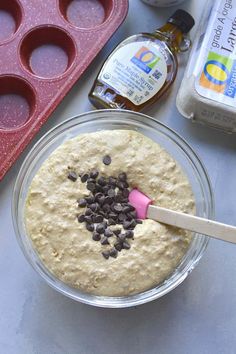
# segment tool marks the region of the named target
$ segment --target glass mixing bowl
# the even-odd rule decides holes
[[[24,223],[24,207],[29,187],[33,178],[42,164],[55,149],[64,142],[82,133],[87,133],[102,130],[128,129],[137,131],[147,136],[165,148],[168,152],[180,165],[188,178],[195,196],[196,208],[196,215],[207,218],[213,218],[214,209],[214,205],[211,186],[205,169],[198,157],[189,145],[177,134],[163,124],[143,114],[122,110],[100,110],[82,114],[72,118],[60,124],[51,130],[38,141],[26,157],[17,177],[13,194],[12,211],[15,231],[21,248],[28,261],[47,283],[58,291],[75,300],[95,306],[116,308],[133,306],[144,303],[158,298],[166,294],[180,284],[194,268],[202,256],[208,244],[208,237],[194,233],[190,247],[179,265],[171,275],[165,281],[153,288],[144,292],[135,295],[120,297],[115,297],[95,296],[88,293],[84,293],[77,289],[73,288],[56,278],[53,274],[49,272],[40,259],[33,247],[30,237],[27,235]]]

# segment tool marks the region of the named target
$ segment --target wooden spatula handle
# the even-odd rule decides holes
[[[191,215],[174,211],[156,206],[150,205],[148,208],[147,218],[155,220],[163,223],[181,228],[192,231],[209,236],[218,239],[229,242],[236,243],[236,227],[221,223]]]

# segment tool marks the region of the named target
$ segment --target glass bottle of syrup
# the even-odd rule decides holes
[[[175,79],[178,67],[176,53],[188,50],[190,46],[190,41],[185,36],[194,25],[194,20],[190,14],[183,10],[177,10],[168,20],[166,24],[152,33],[143,33],[131,36],[121,42],[109,56],[103,65],[99,73],[89,94],[89,98],[92,104],[97,108],[118,108],[127,109],[135,111],[141,111],[155,102],[168,90]]]

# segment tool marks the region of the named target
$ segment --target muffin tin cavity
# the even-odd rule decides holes
[[[0,129],[7,130],[17,128],[25,124],[31,116],[35,108],[36,101],[34,92],[30,85],[23,80],[17,77],[11,76],[2,76],[0,79]]]
[[[112,8],[112,1],[108,0],[98,1],[100,0],[59,0],[60,10],[63,16],[68,22],[76,27],[81,28],[89,29],[100,25],[108,18],[111,12]]]
[[[19,27],[21,23],[22,18],[22,14],[21,9],[17,1],[13,0],[0,0],[0,44],[8,40],[12,37]]]
[[[65,73],[72,65],[75,59],[76,51],[75,45],[71,37],[63,30],[57,27],[48,26],[46,27],[40,27],[33,30],[26,35],[22,42],[20,50],[21,61],[25,69],[38,77],[48,79],[57,77]]]

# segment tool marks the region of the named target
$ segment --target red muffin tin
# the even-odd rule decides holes
[[[73,85],[78,79],[125,18],[128,8],[128,0],[0,0],[0,181],[7,171]]]

